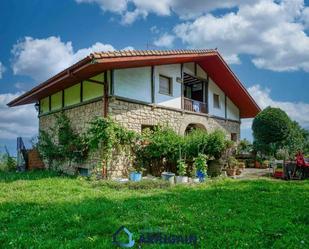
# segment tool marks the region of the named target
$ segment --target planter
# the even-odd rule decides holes
[[[226,172],[228,176],[235,176],[236,174],[236,169],[226,169]]]
[[[188,177],[186,176],[176,176],[176,183],[188,183]]]
[[[131,172],[130,175],[130,180],[134,182],[138,182],[141,181],[142,177],[142,173],[136,172]]]
[[[260,168],[261,166],[260,162],[256,161],[255,162],[255,168]]]
[[[237,170],[236,168],[236,175],[240,175],[242,172],[242,170],[238,168]]]
[[[283,172],[281,171],[277,171],[274,173],[274,177],[277,178],[283,178]]]
[[[245,168],[245,163],[243,162],[239,162],[238,167],[240,170],[244,170]]]
[[[176,183],[175,182],[175,174],[171,172],[162,172],[161,177],[162,179],[168,181],[172,184]]]

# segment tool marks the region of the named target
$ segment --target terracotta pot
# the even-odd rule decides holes
[[[240,175],[242,172],[242,170],[238,168],[237,170],[236,168],[236,175]]]
[[[230,176],[235,176],[236,174],[236,169],[226,169],[227,175]]]
[[[255,168],[260,168],[261,166],[260,162],[256,161],[255,162]]]

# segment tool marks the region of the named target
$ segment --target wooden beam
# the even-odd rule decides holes
[[[82,104],[83,100],[83,81],[81,81],[80,86],[80,101]]]
[[[48,96],[49,102],[49,113],[51,110],[51,95]]]
[[[103,112],[103,116],[106,117],[108,116],[109,100],[109,84],[107,74],[107,70],[104,74],[104,90],[103,99],[104,103]]]
[[[113,97],[114,93],[114,69],[111,69],[110,72],[110,93]]]
[[[62,108],[64,108],[65,104],[65,99],[64,96],[65,98],[64,94],[64,90],[62,90]]]
[[[205,98],[206,108],[206,112],[208,115],[209,111],[209,76],[207,72],[206,86],[205,89],[206,93],[205,94],[206,100]]]
[[[154,103],[155,103],[155,77],[154,66],[151,66],[151,102]]]
[[[181,82],[181,109],[184,109],[184,76],[183,69],[184,65],[182,62],[180,66]]]
[[[224,97],[225,95],[225,118],[227,121],[227,97],[225,93]]]
[[[104,85],[104,82],[101,82],[96,80],[90,79],[88,79],[84,81],[87,81],[95,83]],[[104,75],[104,77],[105,77],[105,76]]]

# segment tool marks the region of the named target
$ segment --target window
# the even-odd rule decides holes
[[[47,97],[40,100],[40,113],[43,114],[41,113],[45,113],[49,112],[49,97]]]
[[[213,107],[215,108],[219,108],[220,110],[220,96],[217,94],[213,94]]]
[[[231,133],[231,141],[237,142],[237,133]]]
[[[159,93],[167,95],[172,95],[172,79],[169,77],[165,77],[167,76],[160,75],[159,78]]]
[[[81,99],[81,85],[79,84],[77,84],[64,90],[64,102],[65,106],[68,106],[80,103]]]
[[[83,101],[91,100],[92,99],[103,96],[103,84],[96,83],[87,81],[83,81]]]
[[[61,109],[62,107],[62,92],[58,92],[52,95],[51,96],[51,109],[52,111]]]

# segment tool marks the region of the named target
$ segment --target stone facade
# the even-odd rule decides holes
[[[226,134],[228,139],[231,139],[230,133],[236,133],[239,140],[240,128],[240,122],[238,121],[226,120],[221,118],[211,117],[205,114],[199,114],[181,110],[158,106],[154,106],[142,104],[134,103],[118,99],[112,99],[109,104],[109,114],[118,122],[129,129],[141,132],[142,125],[150,125],[167,124],[180,134],[184,135],[187,127],[191,124],[197,124],[202,126],[209,132],[219,129],[223,130]]]
[[[114,97],[110,99],[108,112],[111,117],[118,122],[129,129],[140,133],[142,129],[142,125],[152,125],[167,124],[180,134],[184,134],[187,127],[191,124],[197,125],[204,128],[209,132],[219,129],[223,130],[226,134],[227,138],[231,139],[231,133],[236,133],[239,140],[240,128],[240,122],[236,121],[227,120],[220,118],[210,117],[205,114],[199,114],[181,110],[149,105],[118,99]],[[103,100],[98,101],[68,109],[63,111],[71,121],[73,129],[80,133],[86,131],[90,121],[97,116],[103,116],[104,105]],[[127,156],[116,154],[114,158],[109,174],[113,177],[119,177],[127,175],[128,171],[127,170],[130,163]],[[42,115],[39,119],[39,126],[41,130],[48,130],[55,125],[57,112],[52,114]],[[74,165],[69,169],[65,170],[73,173],[76,167],[83,167],[90,168],[98,163],[98,158],[96,155],[92,155],[83,165]]]

